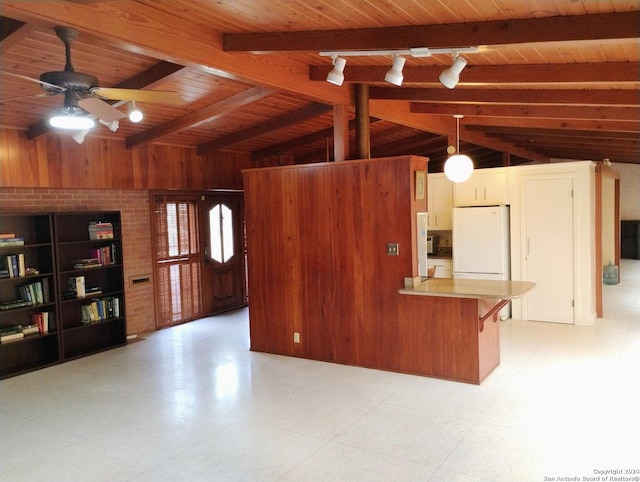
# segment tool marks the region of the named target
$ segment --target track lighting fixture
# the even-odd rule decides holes
[[[128,111],[129,120],[134,123],[139,123],[137,122],[143,121],[142,120],[144,116],[141,110],[136,107],[135,101],[131,101],[129,104]]]
[[[331,83],[340,86],[344,83],[344,69],[346,65],[346,59],[343,58],[336,55],[332,56],[333,62],[333,69],[329,73],[326,80]]]
[[[452,89],[456,86],[459,81],[459,75],[466,65],[467,61],[463,58],[458,56],[459,55],[454,55],[454,61],[451,67],[447,70],[443,71],[439,77],[440,82],[447,88]]]
[[[107,127],[110,131],[115,132],[116,132],[119,127],[119,120],[115,120],[108,122],[101,119],[100,118],[99,123]]]
[[[403,81],[403,75],[402,70],[404,66],[406,59],[403,57],[395,54],[393,62],[392,67],[386,74],[385,77],[385,81],[397,86],[401,86]]]
[[[367,50],[345,51],[329,51],[319,52],[319,56],[331,57],[333,62],[333,68],[329,73],[326,80],[336,85],[341,86],[344,81],[344,70],[346,63],[345,57],[354,56],[389,56],[393,57],[393,63],[392,68],[385,74],[385,80],[390,83],[398,86],[402,85],[403,79],[402,71],[407,57],[420,58],[429,57],[433,55],[445,54],[453,56],[454,62],[452,66],[441,74],[440,80],[446,87],[453,88],[457,84],[460,73],[466,64],[466,60],[458,55],[462,53],[475,53],[479,51],[479,47],[449,48],[430,49],[427,47],[394,50]]]
[[[90,129],[83,129],[77,131],[73,133],[71,137],[75,141],[79,144],[82,144],[84,141],[86,136],[90,131]]]
[[[472,174],[474,168],[472,160],[467,156],[459,153],[460,149],[459,122],[463,115],[453,115],[456,120],[456,134],[457,144],[455,154],[449,157],[445,163],[444,167],[444,171],[447,178],[452,181],[458,183],[466,181]]]

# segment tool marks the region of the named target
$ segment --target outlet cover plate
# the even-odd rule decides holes
[[[392,256],[398,256],[399,254],[399,244],[397,243],[387,243],[387,255]]]

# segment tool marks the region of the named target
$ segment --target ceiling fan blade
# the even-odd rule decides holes
[[[91,92],[101,98],[113,100],[126,100],[140,102],[172,104],[182,104],[185,102],[178,93],[173,91],[141,90],[135,89],[107,88],[96,87],[91,89]]]
[[[25,80],[37,83],[44,86],[49,87],[53,89],[57,89],[60,92],[65,92],[67,89],[63,87],[40,80],[19,74],[17,74],[3,70],[2,73],[11,76]]]
[[[127,117],[127,115],[116,109],[109,104],[95,97],[88,97],[78,100],[78,105],[85,110],[96,117],[106,122],[109,122]]]

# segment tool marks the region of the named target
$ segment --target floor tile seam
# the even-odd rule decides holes
[[[280,477],[276,480],[286,480],[289,475],[300,467],[303,466],[319,452],[333,442],[330,440],[325,440],[323,444],[313,451],[308,456],[301,460],[293,467],[288,470]],[[319,440],[324,440],[323,438]]]

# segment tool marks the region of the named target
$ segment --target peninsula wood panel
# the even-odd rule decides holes
[[[396,342],[406,335],[398,321],[400,296],[397,292],[405,276],[409,276],[418,268],[414,266],[412,220],[417,210],[424,210],[426,201],[415,202],[413,185],[416,170],[426,171],[426,158],[405,157],[351,161],[270,169],[246,170],[244,174],[248,253],[249,258],[250,328],[252,350],[379,368],[401,369],[399,358],[402,351]],[[386,244],[393,241],[400,245],[400,256],[387,256]],[[293,342],[293,332],[300,332],[300,344]]]

